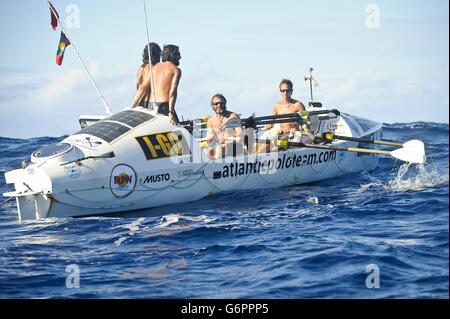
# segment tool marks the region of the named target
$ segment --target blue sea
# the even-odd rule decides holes
[[[383,125],[383,139],[403,142],[418,138],[425,143],[427,158],[426,165],[407,164],[383,155],[376,169],[309,184],[273,189],[240,191],[217,194],[196,202],[112,215],[81,218],[57,218],[18,222],[15,198],[0,197],[0,298],[267,298],[271,299],[346,298],[449,298],[449,124],[417,122]],[[0,177],[1,193],[13,190],[13,185],[5,185],[4,172],[21,167],[21,162],[41,146],[59,141],[65,137],[37,137],[30,139],[0,138]]]

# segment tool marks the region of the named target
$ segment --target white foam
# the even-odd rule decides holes
[[[128,228],[129,230],[128,236],[126,236],[124,236],[120,238],[114,242],[116,246],[116,247],[120,246],[122,242],[126,240],[129,236],[132,236],[136,233],[135,232],[139,230],[140,226],[142,226],[142,222],[146,219],[143,217],[141,217],[134,221],[129,224],[126,224],[120,227]]]
[[[356,193],[360,193],[363,192],[372,187],[376,187],[375,188],[383,185],[383,183],[379,182],[374,182],[372,183],[367,184],[363,185],[360,185],[360,189],[357,190]]]
[[[386,243],[395,246],[409,246],[418,245],[418,244],[417,240],[413,239],[387,239],[383,241]]]
[[[146,218],[142,217],[138,219],[129,224],[123,225],[123,227],[127,228],[132,232],[138,231],[140,226],[142,226],[142,224],[141,224],[145,219]]]
[[[432,168],[428,167],[423,164],[418,164],[404,163],[399,169],[395,178],[387,183],[384,187],[388,189],[397,190],[401,191],[413,189],[414,190],[420,190],[429,187],[433,187],[437,185],[449,182],[449,176],[448,172],[445,174],[439,173],[436,168]]]
[[[181,216],[178,214],[168,214],[170,215],[166,215],[161,218],[160,224],[154,227],[155,229],[157,228],[161,228],[166,227],[170,225],[178,222]]]
[[[208,216],[204,215],[196,216],[185,216],[178,214],[170,214],[162,217],[160,221],[160,224],[154,227],[154,229],[162,228],[167,227],[180,221],[181,220],[186,220],[195,223],[208,223],[212,222],[216,220],[216,218],[212,218]]]
[[[308,197],[307,200],[308,203],[316,204],[316,206],[319,202],[318,197],[314,196],[310,196],[312,197]]]
[[[114,242],[116,246],[117,247],[121,245],[121,243],[127,239],[126,235],[125,237],[122,237],[117,240]]]

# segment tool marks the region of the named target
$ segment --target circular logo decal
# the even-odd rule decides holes
[[[326,124],[326,129],[329,131],[336,131],[337,129],[337,122],[333,121],[331,121]]]
[[[72,178],[76,178],[81,175],[81,171],[79,167],[76,163],[69,163],[71,164],[67,164],[64,166],[64,170],[66,174],[67,175]]]
[[[124,197],[128,195],[135,189],[136,183],[137,178],[136,173],[132,167],[128,165],[124,164],[117,164],[112,170],[110,178],[110,189],[113,195],[119,198]]]

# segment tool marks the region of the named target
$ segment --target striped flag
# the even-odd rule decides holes
[[[66,47],[70,45],[70,42],[62,30],[61,32],[61,36],[57,52],[56,61],[57,64],[60,65],[62,64],[63,59]]]
[[[53,29],[53,30],[57,30],[56,29],[58,23],[59,15],[53,5],[48,0],[49,7],[50,5],[51,21],[51,25]]]

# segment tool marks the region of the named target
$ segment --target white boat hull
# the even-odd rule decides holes
[[[79,132],[63,140],[64,149],[61,154],[39,157],[39,153],[31,157],[33,164],[5,174],[7,183],[15,183],[15,192],[6,193],[5,196],[16,196],[19,220],[55,217],[84,216],[126,211],[194,201],[215,193],[231,190],[273,188],[318,181],[364,170],[374,169],[378,164],[378,155],[323,149],[296,148],[264,154],[252,154],[215,160],[209,159],[189,132],[182,127],[169,125],[167,116],[156,116],[150,120],[133,128],[121,136],[110,141]],[[324,125],[323,131],[333,128],[335,132],[344,135],[377,139],[381,139],[381,124],[375,123],[363,129],[351,116],[342,116],[331,125]],[[332,145],[351,147],[359,146],[357,142],[340,142]],[[113,152],[113,157],[85,158],[91,156],[96,156]]]

